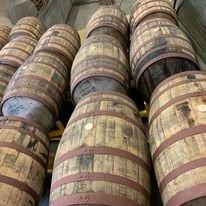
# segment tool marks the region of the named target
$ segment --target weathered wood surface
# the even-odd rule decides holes
[[[1,102],[5,91],[8,84],[12,77],[16,71],[16,69],[11,66],[5,65],[0,65],[0,102]]]
[[[36,40],[26,36],[21,36],[23,37],[19,37],[11,41],[4,46],[0,52],[0,64],[4,64],[12,66],[17,69],[26,61],[29,56],[31,56],[34,50],[37,43],[37,41]]]
[[[9,35],[11,31],[11,28],[9,27],[0,25],[0,50],[7,44],[9,39]]]
[[[105,35],[96,36],[90,37],[80,49],[76,56],[75,60],[74,60],[71,72],[71,91],[73,99],[76,103],[83,97],[88,94],[92,92],[101,91],[117,91],[123,93],[127,93],[129,85],[129,78],[130,72],[128,63],[128,59],[126,55],[124,50],[119,42],[115,39],[109,36]]]
[[[206,107],[206,73],[199,71],[187,71],[170,77],[159,85],[153,94],[150,106],[151,106],[149,119],[150,125],[149,131],[150,135],[150,148],[156,175],[163,201],[165,206],[201,206],[205,205],[206,199],[206,121],[205,117]]]
[[[106,34],[111,36],[116,39],[119,40],[122,45],[127,47],[129,24],[126,17],[125,13],[119,8],[116,6],[111,5],[113,6],[110,6],[102,7],[95,12],[92,16],[88,24],[87,23],[86,34],[87,38],[90,36],[98,35],[102,34],[102,35]]]
[[[136,84],[136,88],[140,91],[143,98],[148,102],[152,92],[159,83],[168,77],[174,74],[182,71],[194,69],[198,69],[195,53],[189,40],[183,32],[175,25],[171,22],[162,18],[155,18],[153,19],[148,19],[141,23],[134,33],[132,37],[131,43],[130,58],[130,64],[134,80]]]
[[[0,206],[35,206],[37,205],[42,193],[45,174],[46,173],[48,154],[48,150],[49,144],[48,137],[45,131],[41,129],[38,125],[25,119],[18,118],[14,117],[0,117],[0,135],[1,139],[0,144]]]
[[[173,7],[169,1],[167,0],[138,0],[134,5],[131,12],[130,23],[130,29],[132,33],[133,33],[140,23],[145,20],[148,19],[158,18],[159,17],[164,18],[170,21],[175,24],[178,24],[176,13]]]
[[[12,30],[10,34],[10,40],[12,40],[18,37],[24,36],[28,36],[32,38],[33,38],[38,41],[40,38],[44,33],[46,29],[42,22],[37,18],[32,16],[28,16],[30,17],[25,17],[20,19],[16,24]]]
[[[78,50],[79,50],[80,44],[80,38],[78,32],[73,28],[67,25],[63,24],[58,24],[53,26],[45,32],[46,33],[42,36],[37,45],[34,53],[41,51],[47,51],[52,52],[59,55],[59,56],[65,64],[69,67],[71,67],[73,61]]]
[[[15,74],[9,84],[5,93],[2,103],[2,111],[4,115],[11,115],[18,116],[31,119],[36,122],[42,126],[47,130],[51,129],[51,128],[57,119],[62,108],[66,95],[67,86],[69,81],[69,71],[62,61],[54,54],[46,52],[40,52],[31,56],[19,69]]]
[[[148,146],[147,139],[143,131],[143,126],[135,105],[127,96],[120,93],[109,92],[107,93],[101,92],[89,95],[80,101],[75,110],[69,122],[61,139],[56,155],[52,183],[50,199],[50,206],[77,205],[98,205],[121,206],[134,206],[138,205],[145,206],[150,206],[150,158],[148,152]]]

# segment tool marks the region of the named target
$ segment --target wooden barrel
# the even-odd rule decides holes
[[[6,206],[22,205],[23,206],[35,206],[37,205],[43,190],[44,179],[46,171],[47,162],[48,156],[48,148],[49,144],[48,137],[45,131],[38,125],[25,119],[13,117],[0,117],[0,134],[1,138],[0,145],[0,152],[1,156],[0,161],[0,204]]]
[[[0,102],[1,102],[5,91],[8,84],[12,77],[16,71],[16,69],[11,66],[5,65],[0,65]]]
[[[130,23],[130,28],[132,33],[133,33],[138,25],[143,21],[147,19],[151,19],[160,17],[168,20],[175,24],[178,24],[177,17],[174,9],[169,0],[138,0],[134,5],[131,12]]]
[[[11,28],[6,26],[1,26],[0,24],[0,50],[8,43],[9,35],[11,31]]]
[[[32,38],[33,38],[38,41],[42,35],[43,35],[46,30],[46,29],[42,22],[37,18],[32,16],[28,16],[28,17],[21,18],[16,24],[12,30],[10,34],[10,40],[12,40],[18,37],[23,36],[28,36]]]
[[[205,117],[206,107],[206,72],[198,71],[188,71],[174,75],[162,82],[153,93],[150,106],[150,146],[156,175],[163,201],[165,206],[201,206],[205,205],[206,199],[206,121]]]
[[[89,205],[126,206],[135,206],[139,205],[150,206],[150,165],[147,139],[144,133],[140,117],[135,105],[127,96],[120,93],[109,92],[105,93],[100,92],[91,94],[79,102],[65,130],[60,142],[55,159],[50,198],[50,206]]]
[[[36,54],[31,56],[18,70],[13,77],[8,86],[3,98],[2,105],[2,111],[3,115],[12,115],[30,119],[36,122],[42,126],[47,130],[51,129],[58,117],[65,99],[66,93],[66,86],[69,80],[69,72],[67,68],[59,58],[54,54],[46,52],[40,52]]]
[[[144,99],[148,101],[153,91],[158,84],[169,76],[182,71],[198,68],[194,50],[193,49],[190,42],[183,32],[175,25],[173,23],[162,18],[155,18],[143,21],[135,31],[132,37],[130,55],[130,63],[134,79],[136,83],[136,87],[141,93]]]
[[[64,62],[68,67],[70,67],[78,50],[80,46],[80,38],[78,32],[73,28],[67,25],[63,24],[59,24],[52,26],[41,38],[38,43],[35,50],[35,53],[41,51],[46,51],[53,52],[59,55]]]
[[[4,64],[12,66],[17,69],[19,67],[24,63],[29,56],[31,56],[34,50],[37,43],[37,41],[29,37],[23,36],[15,39],[4,46],[0,52],[0,64]]]
[[[99,91],[117,91],[123,93],[127,93],[129,86],[129,73],[130,73],[127,56],[125,54],[124,50],[119,42],[115,39],[109,36],[105,35],[95,36],[89,38],[82,46],[77,54],[72,66],[71,75],[71,91],[73,99],[76,103],[83,97],[88,94],[92,92]]]
[[[103,35],[107,34],[120,41],[120,42],[123,46],[127,47],[128,33],[129,24],[126,17],[125,13],[120,9],[116,6],[111,5],[113,6],[108,6],[102,7],[95,12],[92,16],[88,24],[87,23],[86,34],[87,38],[90,36],[99,35]]]

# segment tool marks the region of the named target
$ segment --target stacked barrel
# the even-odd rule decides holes
[[[189,40],[183,32],[179,28],[177,25],[177,18],[173,8],[169,1],[161,0],[138,0],[134,6],[131,15],[131,28],[132,34],[131,38],[130,59],[130,65],[137,90],[140,92],[145,101],[149,102],[150,97],[156,86],[169,76],[184,71],[198,69],[195,53]]]
[[[198,66],[194,51],[189,40],[177,25],[176,15],[169,1],[161,0],[139,0],[133,7],[131,18],[131,32],[132,30],[130,57],[130,63],[134,80],[135,80],[137,91],[141,93],[145,101],[150,102],[149,123],[149,137],[150,149],[159,188],[164,206],[190,206],[205,205],[206,197],[206,174],[205,155],[206,148],[205,144],[206,140],[206,123],[205,119],[206,105],[205,101],[206,87],[206,73],[198,70]]]
[[[17,22],[17,23],[11,31],[6,27],[5,29],[3,26],[1,33],[3,33],[7,35],[1,38],[5,39],[2,42],[0,38],[0,43],[1,45],[5,45],[0,52],[0,101],[2,101],[3,95],[8,84],[10,80],[19,67],[26,61],[29,56],[31,56],[39,39],[43,33],[44,33],[45,29],[43,25],[37,18],[33,17],[25,17]],[[9,42],[7,44],[7,42],[9,38]]]
[[[127,45],[128,29],[129,27],[127,19],[125,15],[118,7],[114,6],[110,6],[106,7],[103,7],[96,11],[96,12],[91,18],[87,26],[87,39],[78,52],[73,64],[71,72],[71,94],[76,104],[81,98],[92,92],[105,91],[115,91],[127,94],[129,88],[130,72],[128,61],[128,57],[126,51],[127,49],[122,45]]]
[[[0,73],[3,77],[7,75],[7,81],[1,81],[5,83],[2,87],[2,91],[3,99],[1,105],[1,111],[4,116],[0,118],[0,152],[1,156],[0,165],[0,205],[6,205],[10,206],[15,205],[25,205],[37,206],[43,191],[44,179],[46,173],[49,150],[49,138],[47,132],[51,129],[58,117],[65,99],[68,87],[72,62],[79,48],[80,44],[79,36],[75,29],[66,25],[56,25],[52,27],[44,34],[45,29],[42,23],[36,17],[26,17],[20,20],[12,30],[9,37],[10,41],[4,46],[0,52]]]
[[[92,17],[87,27],[87,32],[88,38],[78,52],[73,64],[71,74],[71,92],[74,101],[77,105],[68,123],[60,142],[57,152],[54,165],[50,198],[50,206],[89,205],[132,206],[140,205],[147,206],[150,204],[150,158],[148,150],[148,143],[139,114],[134,102],[126,95],[129,89],[130,73],[126,46],[128,31],[128,23],[125,14],[118,8],[114,6],[101,7]]]
[[[47,130],[51,129],[58,118],[65,100],[66,93],[68,89],[68,85],[70,76],[70,70],[72,62],[79,48],[80,44],[79,36],[75,29],[66,25],[61,24],[59,25],[55,25],[48,30],[40,39],[35,49],[34,53],[19,69],[15,74],[9,84],[2,100],[2,111],[3,115],[13,115],[30,119],[42,126]]]
[[[46,172],[47,162],[49,150],[49,139],[47,133],[43,128],[31,120],[12,116],[4,116],[0,118],[0,175],[0,204],[9,206],[16,205],[37,205],[43,190],[44,180]],[[2,48],[0,52],[0,101],[2,100],[6,87],[14,74],[32,54],[40,37],[44,32],[44,26],[39,20],[33,17],[26,17],[17,22],[17,23],[12,30],[6,27],[2,27],[0,30],[0,44]]]

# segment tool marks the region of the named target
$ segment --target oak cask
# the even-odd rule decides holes
[[[120,93],[108,92],[101,92],[91,94],[82,99],[78,104],[65,130],[60,142],[55,159],[52,181],[50,200],[50,206],[89,205],[128,206],[134,206],[138,205],[145,206],[150,206],[150,159],[148,151],[148,144],[138,112],[135,105],[127,96]]]
[[[154,92],[151,99],[149,120],[150,124],[149,128],[150,144],[150,148],[158,183],[163,202],[165,206],[201,206],[205,205],[206,199],[206,121],[205,117],[206,107],[206,72],[198,71],[187,71],[172,76],[161,83]]]

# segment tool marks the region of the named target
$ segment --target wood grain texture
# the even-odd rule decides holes
[[[49,144],[48,137],[45,131],[37,125],[25,119],[18,118],[14,117],[1,117],[0,120],[0,186],[0,205],[3,206],[36,206],[41,196],[43,190],[43,186],[46,169],[48,154],[48,148]]]
[[[9,35],[11,31],[11,28],[9,27],[0,25],[0,50],[8,43]]]
[[[130,71],[128,63],[128,59],[126,55],[124,50],[119,42],[115,39],[109,36],[105,35],[91,37],[84,43],[77,54],[72,66],[71,75],[71,91],[73,99],[76,103],[83,97],[88,94],[92,92],[101,91],[117,91],[123,93],[127,93],[129,85],[129,79]]]
[[[16,38],[5,45],[0,52],[0,64],[5,64],[13,67],[17,69],[26,61],[29,56],[31,56],[34,50],[37,43],[37,41],[36,40],[26,36],[24,36]]]
[[[0,102],[2,101],[4,93],[9,82],[16,71],[16,69],[10,66],[6,65],[0,65]]]
[[[21,18],[16,24],[12,30],[10,34],[9,39],[12,40],[18,37],[23,36],[28,36],[38,41],[42,35],[43,35],[46,30],[46,29],[42,22],[37,18],[32,16],[28,16],[28,17]]]
[[[143,98],[148,102],[152,92],[159,83],[168,77],[174,74],[178,73],[182,71],[194,69],[198,69],[197,62],[194,51],[190,42],[184,33],[175,25],[171,22],[162,18],[156,18],[152,19],[148,19],[141,23],[135,31],[132,36],[130,54],[130,64],[133,76],[136,83],[136,87],[141,93]]]
[[[151,154],[153,159],[156,176],[159,186],[163,201],[165,206],[204,206],[206,199],[206,127],[206,122],[205,118],[206,106],[206,100],[205,96],[206,92],[206,73],[201,71],[186,71],[172,76],[161,83],[156,90],[155,90],[151,99],[151,106],[149,119],[150,123],[149,133],[150,135],[150,146]]]
[[[167,0],[137,0],[133,7],[131,12],[130,23],[130,29],[132,33],[133,33],[139,24],[143,21],[147,19],[150,19],[160,17],[165,18],[165,19],[170,21],[175,24],[178,24],[177,17],[174,9],[170,2]]]
[[[135,105],[127,96],[120,93],[110,92],[101,92],[88,95],[79,102],[66,128],[59,145],[55,159],[50,200],[50,205],[93,205],[111,205],[109,206],[123,205],[126,200],[127,206],[134,205],[149,206],[150,202],[149,198],[150,194],[150,176],[149,172],[150,162],[147,139],[143,131],[143,126]],[[86,193],[86,202],[84,199]],[[76,181],[73,177],[77,177]],[[74,199],[77,195],[78,199]],[[61,201],[65,199],[64,203]],[[79,197],[83,196],[83,199]]]
[[[13,115],[31,119],[38,123],[42,126],[47,130],[49,130],[57,119],[62,108],[66,95],[67,86],[69,81],[69,71],[62,61],[55,54],[46,52],[40,52],[36,54],[31,56],[19,70],[15,74],[9,84],[5,93],[2,103],[2,111],[4,115]]]
[[[47,51],[52,52],[58,55],[67,66],[70,67],[78,50],[79,50],[80,44],[80,38],[78,33],[74,28],[64,24],[58,24],[53,26],[49,29],[47,31],[41,38],[38,43],[34,52],[35,53],[41,51]]]
[[[92,16],[88,24],[87,23],[86,34],[87,38],[90,36],[98,35],[102,34],[102,35],[106,34],[111,36],[119,40],[122,45],[128,47],[127,42],[128,38],[128,34],[129,24],[126,17],[125,13],[119,8],[116,6],[111,5],[111,6],[102,7],[95,12]]]

